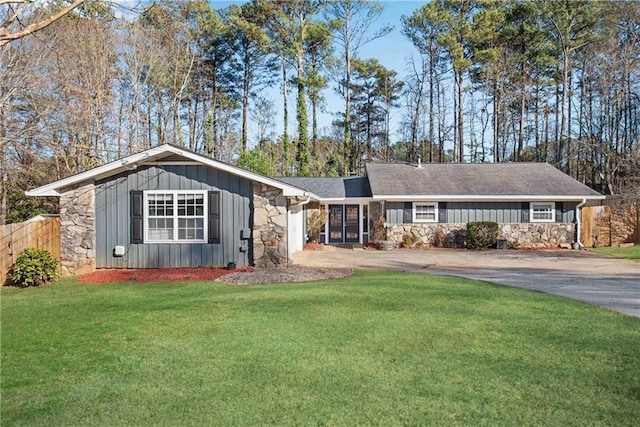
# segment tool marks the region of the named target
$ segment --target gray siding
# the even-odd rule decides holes
[[[519,202],[446,202],[446,212],[447,223],[462,223],[482,221],[490,221],[500,223],[520,223],[522,220],[522,204]],[[405,202],[386,202],[386,221],[393,224],[404,223],[405,213],[404,215]],[[575,202],[564,202],[562,205],[562,210],[556,210],[557,222],[572,223],[575,218]],[[440,203],[438,208],[442,208],[442,203]]]
[[[252,227],[252,181],[231,174],[201,165],[158,165],[141,167],[128,173],[121,174],[96,183],[96,268],[152,268],[224,266],[232,260],[239,266],[250,265],[250,252],[240,252],[240,229]],[[169,244],[130,244],[130,190],[219,190],[221,194],[221,244],[211,244],[175,243]],[[113,248],[118,245],[125,246],[126,253],[125,257],[112,257]]]
[[[387,223],[397,224],[404,223],[404,208],[405,202],[387,202],[385,205],[385,211],[386,209],[385,217]]]
[[[447,220],[451,223],[464,223],[482,221],[490,221],[500,223],[520,223],[522,216],[521,211],[522,207],[520,202],[510,202],[506,203],[490,202],[466,203],[462,202],[451,202],[447,204]]]

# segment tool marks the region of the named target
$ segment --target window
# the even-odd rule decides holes
[[[531,217],[531,222],[555,222],[555,212],[554,203],[550,202],[545,202],[543,203],[531,203],[530,207]]]
[[[206,200],[206,191],[146,191],[145,196],[145,242],[205,242],[207,227],[206,214],[207,207]]]
[[[413,204],[413,222],[437,222],[438,218],[438,207],[437,203],[428,202],[417,202]]]

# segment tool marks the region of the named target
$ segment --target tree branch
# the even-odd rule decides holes
[[[72,3],[42,21],[28,25],[21,30],[14,33],[9,33],[6,29],[6,27],[0,27],[0,48],[10,42],[41,30],[58,20],[86,1],[84,0],[74,0]],[[26,3],[30,0],[0,0],[3,3]]]

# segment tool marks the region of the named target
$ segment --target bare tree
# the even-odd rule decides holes
[[[354,166],[356,160],[352,154],[354,150],[351,149],[351,84],[352,62],[353,58],[357,57],[358,50],[364,45],[389,33],[394,28],[388,25],[383,27],[375,32],[369,32],[371,26],[375,23],[382,13],[384,7],[380,2],[361,0],[336,0],[329,3],[327,7],[327,17],[335,30],[335,39],[341,50],[343,74],[339,80],[339,93],[345,98],[344,124],[343,175],[347,175]]]
[[[5,15],[0,26],[0,47],[1,47],[13,41],[34,33],[47,27],[61,18],[85,2],[85,0],[75,0],[68,2],[62,7],[56,10],[50,11],[38,7],[35,0],[0,0],[0,5],[4,8]],[[32,22],[24,26],[23,21],[30,21]]]

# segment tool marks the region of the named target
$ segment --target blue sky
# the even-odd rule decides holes
[[[359,58],[377,58],[383,66],[396,71],[401,79],[405,74],[405,67],[410,56],[416,53],[415,47],[401,34],[401,16],[409,15],[429,1],[388,0],[381,2],[386,6],[379,19],[372,27],[372,32],[388,24],[395,26],[393,31],[383,37],[373,41],[362,47],[358,53]],[[332,113],[343,111],[344,107],[343,102],[331,87],[336,85],[332,82],[330,87],[322,93],[326,99],[326,113],[320,114],[319,121],[320,129],[329,127],[334,117]],[[277,87],[267,90],[262,94],[276,102],[276,109],[278,113],[275,130],[278,135],[281,131],[282,106],[279,84]],[[245,1],[232,1],[210,0],[211,5],[216,9],[226,7],[232,4],[241,4]],[[401,112],[398,108],[394,113],[391,124],[393,141],[401,117]],[[295,118],[295,89],[290,91],[291,100],[289,104],[289,116]],[[295,120],[292,120],[290,132],[295,135]]]

